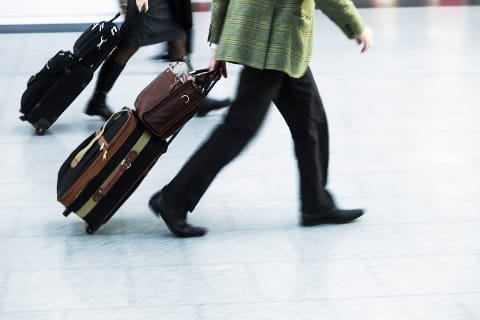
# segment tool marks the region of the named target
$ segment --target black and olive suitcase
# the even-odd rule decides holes
[[[86,233],[90,234],[96,231],[100,226],[108,221],[135,190],[158,159],[167,150],[167,142],[158,138],[150,133],[138,119],[134,111],[128,108],[124,108],[116,113],[99,129],[79,145],[68,157],[59,170],[57,184],[57,199],[65,206],[64,217],[74,212],[87,223]]]

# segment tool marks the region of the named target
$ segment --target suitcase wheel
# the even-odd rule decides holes
[[[42,136],[46,133],[47,129],[41,126],[39,126],[35,128],[35,133],[40,136]]]
[[[40,136],[44,135],[48,129],[54,121],[45,119],[46,118],[40,118],[34,125],[36,134]]]
[[[63,213],[62,213],[64,217],[67,217],[71,212],[72,211],[68,208],[66,208]]]
[[[93,227],[95,226],[88,225],[86,229],[86,233],[88,234],[92,234],[99,228],[97,227]]]

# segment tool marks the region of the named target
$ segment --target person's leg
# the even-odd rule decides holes
[[[331,195],[326,188],[327,183],[329,159],[329,137],[327,120],[323,105],[311,71],[308,69],[303,77],[298,79],[292,78],[287,78],[278,97],[274,101],[290,129],[294,143],[296,156],[299,170],[302,220],[303,225],[314,225],[322,223],[338,223],[349,222],[364,213],[357,210],[341,210],[337,208]]]
[[[289,127],[293,139],[299,171],[300,182],[301,212],[311,212],[323,210],[328,210],[334,206],[333,202],[327,194],[325,189],[327,181],[329,156],[329,139],[327,119],[320,96],[310,70],[307,70],[306,74],[299,79],[287,78],[278,97],[273,100]]]
[[[207,140],[192,156],[170,183],[152,197],[150,204],[153,210],[162,216],[172,232],[177,233],[162,211],[162,202],[169,203],[171,207],[177,208],[177,213],[183,210],[185,219],[187,211],[193,211],[200,199],[220,170],[240,153],[258,130],[262,123],[273,97],[277,95],[285,74],[277,71],[263,71],[251,68],[245,67],[241,74],[237,94],[223,123],[218,126]],[[179,219],[178,216],[171,219]],[[174,211],[166,209],[164,211]]]
[[[186,46],[186,35],[184,34],[183,36],[177,39],[170,41],[167,42],[168,50],[168,59],[170,62],[175,61],[182,61],[186,63],[190,70],[193,70],[193,66],[191,64],[188,54]]]
[[[88,115],[96,115],[100,116],[106,120],[112,115],[112,111],[107,104],[106,99],[109,92],[120,75],[129,59],[131,58],[138,48],[123,47],[119,47],[103,64],[99,71],[96,84],[92,98],[88,102],[85,112]]]

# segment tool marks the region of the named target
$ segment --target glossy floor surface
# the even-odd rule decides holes
[[[361,55],[354,41],[348,41],[325,16],[317,12],[315,53],[311,65],[327,110],[331,132],[331,168],[329,185],[341,207],[365,207],[368,213],[354,224],[305,228],[299,226],[296,166],[288,130],[273,106],[262,129],[242,155],[222,171],[190,218],[195,223],[210,228],[204,238],[180,239],[171,236],[164,224],[151,214],[146,204],[151,194],[168,182],[196,147],[222,119],[224,110],[191,120],[139,188],[112,219],[94,235],[86,235],[83,222],[75,216],[63,218],[61,205],[56,202],[56,176],[60,165],[74,147],[103,123],[82,113],[93,86],[93,82],[51,128],[47,136],[35,136],[32,127],[18,120],[19,100],[29,78],[59,49],[70,49],[79,33],[0,34],[0,192],[0,319],[66,319],[187,319],[191,320],[242,319],[261,319],[480,320],[480,127],[479,89],[480,85],[480,7],[451,7],[360,9],[365,21],[375,30],[376,44],[369,53]],[[165,67],[165,63],[149,59],[162,48],[155,46],[143,48],[129,64],[108,98],[113,107],[132,106],[137,93]],[[197,13],[194,63],[198,69],[207,65],[208,50],[204,42],[208,27],[209,13]],[[221,80],[211,94],[215,97],[232,96],[235,90],[240,67],[229,65],[229,78]]]

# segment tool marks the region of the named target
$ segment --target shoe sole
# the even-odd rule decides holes
[[[363,213],[355,217],[346,219],[337,219],[339,220],[331,219],[323,219],[308,221],[303,220],[301,221],[301,225],[307,227],[311,226],[315,226],[325,224],[344,224],[352,222],[356,220],[361,217]]]

